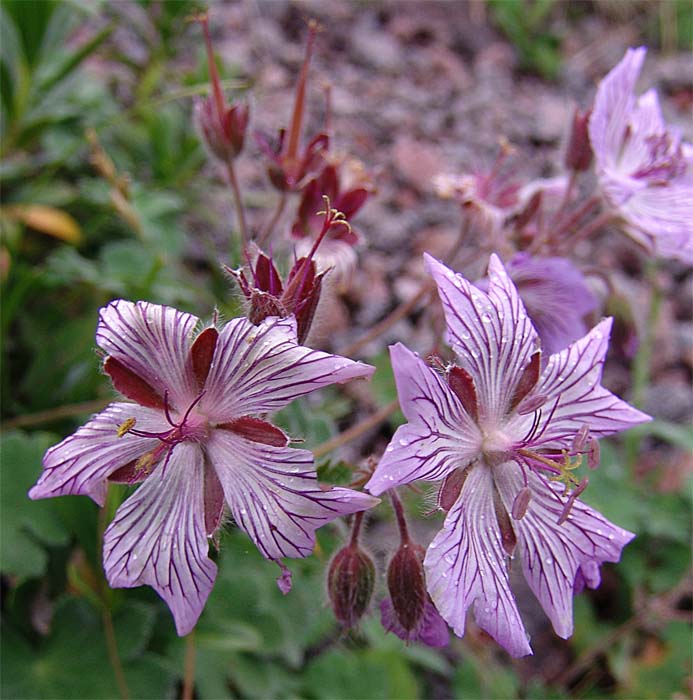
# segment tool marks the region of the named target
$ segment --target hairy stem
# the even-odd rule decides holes
[[[262,248],[271,235],[285,208],[287,200],[287,196],[286,192],[282,192],[272,216],[268,221],[258,239],[258,245]]]
[[[401,542],[404,545],[410,541],[403,505],[397,494],[395,489],[393,489],[389,492],[394,512],[396,516]]]
[[[195,646],[195,633],[193,629],[185,638],[184,676],[181,700],[193,700],[194,694],[195,668],[196,647]]]

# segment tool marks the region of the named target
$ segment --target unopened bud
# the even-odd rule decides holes
[[[402,544],[393,557],[388,567],[387,575],[388,587],[395,614],[402,627],[408,632],[416,629],[424,615],[427,596],[423,568],[424,549],[420,546],[409,541]]]
[[[531,490],[527,487],[523,487],[518,493],[513,503],[511,514],[514,520],[521,520],[526,513],[531,499]]]
[[[573,118],[573,122],[564,160],[567,169],[575,171],[584,171],[588,169],[592,160],[592,150],[589,138],[588,127],[591,110],[582,112],[576,108]]]
[[[591,438],[589,442],[588,455],[587,453],[588,467],[591,469],[595,469],[599,466],[600,460],[600,448],[598,440],[595,438]]]
[[[357,544],[349,544],[339,551],[330,564],[328,575],[328,593],[334,614],[338,621],[346,627],[352,626],[362,617],[368,606],[373,592],[375,579],[375,567],[371,558]]]

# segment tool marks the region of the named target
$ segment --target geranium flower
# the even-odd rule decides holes
[[[663,256],[674,257],[690,264],[693,260],[693,145],[682,141],[675,129],[667,129],[662,117],[656,91],[650,90],[636,98],[634,90],[646,53],[646,47],[628,50],[622,61],[600,82],[588,128],[601,188],[607,203],[620,214],[631,237],[649,250]]]
[[[373,495],[416,480],[443,481],[438,497],[439,508],[448,511],[442,529],[429,545],[424,561],[428,591],[439,612],[459,636],[463,636],[467,611],[473,607],[477,623],[516,657],[532,653],[509,583],[508,566],[513,556],[519,558],[525,577],[561,638],[572,634],[572,594],[577,589],[599,585],[601,562],[618,562],[622,548],[633,536],[575,498],[586,484],[577,480],[573,472],[585,452],[592,467],[597,460],[597,439],[649,419],[599,385],[602,366],[607,347],[611,320],[604,320],[583,338],[542,363],[538,338],[516,290],[497,256],[493,256],[489,267],[489,288],[487,294],[428,255],[426,263],[438,286],[447,321],[447,339],[460,363],[448,367],[443,377],[400,343],[390,349],[401,407],[409,423],[398,428],[367,487]]]
[[[279,562],[283,572],[278,582],[284,593],[290,588],[290,575],[280,562],[281,557],[305,557],[313,551],[315,529],[340,516],[366,509],[377,502],[370,496],[344,488],[323,488],[318,484],[311,452],[289,447],[289,437],[264,419],[266,413],[283,407],[295,398],[327,385],[371,375],[373,367],[298,345],[295,318],[269,318],[256,326],[243,317],[230,321],[218,331],[213,326],[196,333],[200,323],[196,317],[165,306],[118,300],[101,309],[96,335],[97,344],[107,355],[103,366],[118,391],[134,402],[114,402],[71,436],[46,452],[41,476],[28,495],[33,499],[72,494],[88,495],[101,506],[105,503],[108,481],[144,484],[120,506],[104,537],[104,570],[112,587],[152,586],[170,607],[180,636],[193,629],[212,587],[218,567],[208,558],[208,540],[220,527],[226,503],[236,523],[248,534],[265,558]]]

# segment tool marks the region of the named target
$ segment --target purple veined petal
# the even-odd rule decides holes
[[[577,500],[565,522],[558,524],[565,500],[556,498],[556,494],[562,493],[563,487],[553,484],[549,487],[534,474],[529,472],[528,477],[532,495],[527,512],[522,519],[514,522],[518,541],[516,558],[521,559],[524,574],[531,588],[550,619],[557,634],[566,639],[573,633],[572,599],[575,589],[587,583],[592,589],[600,584],[599,566],[604,562],[618,562],[624,546],[634,538],[633,534],[611,523],[599,513]],[[514,499],[525,483],[520,469],[515,463],[506,463],[496,469],[496,485],[506,508],[510,509]]]
[[[440,614],[460,637],[464,635],[467,610],[473,606],[476,622],[514,657],[532,654],[527,636],[509,585],[506,558],[494,507],[492,474],[489,468],[482,464],[471,469],[456,503],[445,519],[444,526],[429,546],[424,562],[429,593],[435,606]]]
[[[100,348],[121,362],[138,375],[162,395],[166,392],[173,407],[183,412],[197,395],[199,391],[189,358],[189,352],[192,344],[194,331],[199,321],[197,317],[172,308],[140,301],[136,303],[117,299],[101,309],[96,334],[96,341]]]
[[[296,341],[296,322],[293,316],[283,319],[272,317],[255,326],[244,318],[233,319],[225,325],[220,334],[206,386],[206,392],[199,406],[200,411],[205,412],[219,423],[243,416],[278,410],[295,398],[332,384],[345,382],[357,378],[369,377],[374,371],[373,367],[338,356],[298,345]]]
[[[465,465],[478,453],[481,437],[477,426],[464,411],[460,402],[441,377],[420,358],[400,343],[389,348],[397,386],[400,404],[409,423],[399,427],[395,433],[366,488],[373,493],[378,495],[391,488],[417,480],[440,480],[456,468]]]
[[[627,232],[638,242],[644,234],[649,240],[649,247],[653,247],[656,255],[675,258],[687,264],[693,264],[693,185],[671,184],[666,187],[650,187],[640,189],[618,208],[627,225]]]
[[[447,341],[460,358],[463,365],[478,383],[476,390],[480,406],[484,412],[483,418],[491,422],[498,422],[504,414],[521,372],[537,348],[538,337],[528,317],[520,297],[497,256],[492,255],[489,265],[489,289],[488,294],[425,253],[426,264],[437,285],[447,322]]]
[[[628,120],[630,135],[622,145],[618,159],[617,171],[625,175],[631,175],[639,170],[650,158],[651,147],[648,143],[649,138],[663,134],[666,130],[666,126],[663,120],[656,91],[652,89],[638,97],[629,115]]]
[[[568,448],[575,434],[586,424],[592,436],[597,437],[607,436],[651,419],[650,417],[627,404],[600,385],[603,362],[607,349],[612,320],[604,319],[584,337],[562,351],[551,356],[537,384],[536,392],[549,397],[541,410],[542,414],[535,437],[529,441],[528,445],[540,445],[546,448]],[[528,415],[514,418],[508,428],[509,432],[519,437],[524,430],[520,425],[526,426]]]
[[[135,418],[137,428],[149,432],[163,432],[171,428],[160,411],[129,403],[113,403],[100,413],[94,416],[74,434],[47,450],[43,460],[43,470],[36,484],[29,492],[29,498],[37,499],[65,495],[87,495],[102,507],[105,501],[108,477],[119,468],[140,457],[160,444],[158,440],[128,434],[118,437],[118,429],[127,419]]]
[[[175,445],[167,463],[162,462],[137,491],[120,506],[104,537],[104,568],[110,586],[130,588],[142,585],[151,585],[168,605],[174,617],[178,635],[183,636],[193,629],[205,604],[216,577],[217,567],[208,557],[208,541],[205,532],[205,515],[203,497],[204,455],[199,445],[187,442]]]
[[[630,115],[635,99],[633,93],[646,53],[645,46],[635,49],[628,49],[624,57],[601,82],[597,90],[593,109],[589,124],[589,134],[598,170],[615,166],[621,150]]]
[[[265,557],[274,561],[284,557],[305,557],[312,553],[315,543],[315,530],[338,517],[367,509],[377,504],[379,500],[369,495],[344,488],[335,487],[323,491],[317,481],[312,455],[309,451],[252,442],[228,431],[214,430],[206,444],[206,449],[209,460],[216,470],[235,521],[250,537]]]
[[[597,300],[587,285],[585,278],[569,259],[554,257],[546,258],[532,257],[524,253],[519,253],[510,260],[507,266],[508,273],[512,279],[541,340],[542,352],[545,357],[561,350],[584,335],[588,330],[583,319],[585,315],[594,311],[597,305]]]
[[[416,630],[408,631],[399,623],[390,598],[386,598],[380,603],[381,623],[386,631],[391,632],[404,641],[410,642],[419,641],[429,646],[439,648],[447,646],[449,642],[449,630],[447,624],[439,614],[430,600],[426,601],[422,620]]]

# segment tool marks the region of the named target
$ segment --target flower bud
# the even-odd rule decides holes
[[[419,545],[407,541],[401,545],[393,557],[388,567],[387,576],[388,587],[393,608],[398,621],[407,632],[411,632],[417,628],[424,614],[427,597],[423,567],[424,549]]]
[[[575,171],[584,171],[588,169],[592,160],[592,150],[589,138],[588,127],[591,110],[582,112],[576,108],[573,118],[573,121],[564,161],[566,168]]]
[[[371,558],[356,544],[350,543],[339,551],[330,564],[327,581],[329,598],[334,614],[338,621],[346,627],[351,627],[360,619],[368,607],[373,592],[375,579],[375,567]]]

